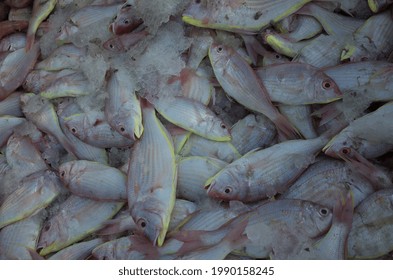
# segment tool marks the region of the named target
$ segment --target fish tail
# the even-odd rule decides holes
[[[354,206],[353,196],[351,191],[347,191],[346,197],[341,197],[333,208],[333,223],[338,223],[347,225],[351,228],[353,214]]]
[[[334,207],[333,210],[333,218],[332,223],[337,225],[341,225],[345,230],[347,232],[344,243],[344,257],[346,260],[347,252],[347,247],[346,242],[348,235],[349,232],[352,226],[353,217],[354,209],[354,201],[353,196],[351,191],[348,191],[346,196],[345,198],[341,197]]]
[[[280,136],[285,139],[296,139],[301,138],[301,134],[298,131],[290,122],[286,117],[280,114],[278,114],[276,118],[273,121],[277,129]]]
[[[153,109],[154,107],[152,103],[149,99],[150,99],[148,94],[147,96],[138,98],[140,99],[140,104],[142,109]]]
[[[26,39],[26,41],[25,52],[31,51],[30,50],[32,47],[35,41],[35,33],[28,32]]]
[[[336,104],[332,103],[331,103],[324,106],[318,110],[315,111],[310,115],[313,116],[320,118],[320,121],[319,126],[321,126],[325,124],[338,117],[342,112],[337,106]]]
[[[244,244],[244,243],[248,241],[248,237],[247,236],[244,232],[248,224],[248,218],[246,217],[232,229],[228,232],[228,233],[223,239],[224,242],[227,242],[232,245],[230,246],[234,249],[236,249]]]

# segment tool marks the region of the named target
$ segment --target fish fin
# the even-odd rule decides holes
[[[148,108],[150,109],[154,109],[154,106],[152,102],[152,98],[150,98],[147,96],[145,97],[140,97],[140,104],[142,109]]]
[[[352,226],[353,217],[354,209],[354,198],[352,192],[353,191],[348,191],[346,196],[345,198],[341,197],[333,208],[333,217],[332,224],[339,224],[344,225],[345,228],[348,234]],[[344,249],[344,259],[346,259],[347,255],[347,247],[345,244]]]
[[[354,200],[352,191],[347,191],[346,195],[345,197],[341,196],[337,201],[333,208],[333,218],[332,222],[335,223],[349,224],[349,226],[351,226],[353,214],[354,206]]]
[[[4,90],[4,88],[0,86],[0,101],[1,101],[6,98],[7,98],[9,94],[5,91],[7,90]]]
[[[312,16],[313,16],[313,13],[311,8],[312,8],[311,4],[307,4],[309,5],[305,5],[298,10],[295,14],[307,15]]]
[[[248,224],[249,220],[247,214],[240,222],[235,224],[235,225],[228,233],[223,239],[224,241],[229,242],[232,244],[236,245],[237,247],[240,246],[249,240],[247,236],[244,232]],[[238,249],[236,248],[235,248],[233,249]]]
[[[183,244],[179,250],[178,250],[177,254],[182,255],[196,250],[202,247],[203,247],[203,243],[202,239],[203,235],[208,231],[198,230],[188,230],[186,231],[181,231],[175,234],[174,234],[173,238],[183,242]]]
[[[132,250],[134,250],[145,254],[145,259],[148,260],[154,260],[159,259],[159,252],[156,246],[152,245],[152,243],[145,237],[141,235],[135,234],[130,237],[132,240]]]
[[[297,139],[301,137],[301,135],[298,131],[290,122],[286,117],[278,113],[277,117],[273,121],[278,130],[279,136],[285,139]]]
[[[247,52],[251,59],[253,64],[256,65],[257,65],[258,59],[258,55],[262,55],[262,56],[266,55],[267,52],[263,47],[256,39],[254,36],[246,35],[241,35],[245,44],[245,45]]]
[[[310,115],[313,117],[317,117],[321,119],[319,123],[319,126],[325,125],[325,124],[338,117],[343,112],[336,106],[338,105],[334,103],[330,103],[317,110],[316,110]]]
[[[392,182],[391,178],[382,170],[378,168],[365,158],[356,151],[348,147],[344,147],[339,151],[338,156],[344,160],[350,167],[353,171],[363,176],[370,182],[371,182],[375,189],[377,190],[386,186],[391,186]]]
[[[31,51],[30,50],[34,44],[35,40],[35,33],[29,33],[29,31],[26,37],[26,41],[25,52]]]
[[[118,234],[128,230],[121,227],[121,221],[124,219],[120,218],[116,218],[116,219],[109,220],[104,222],[103,225],[103,227],[95,234],[100,235],[107,235]]]

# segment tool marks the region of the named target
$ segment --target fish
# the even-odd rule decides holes
[[[59,166],[59,178],[63,181],[66,188],[70,190],[74,194],[83,197],[99,201],[127,201],[126,184],[126,178],[125,174],[116,168],[105,165],[97,162],[82,160],[75,161],[69,161]]]
[[[41,213],[37,213],[37,214],[25,219],[7,226],[3,228],[0,232],[0,248],[2,249],[0,252],[0,259],[3,260],[31,260],[32,258],[29,252],[29,249],[35,251],[37,242],[38,241],[44,218],[44,215]]]
[[[109,241],[93,249],[92,254],[96,259],[103,260],[145,260],[158,259],[159,257],[158,247],[153,246],[150,241],[142,235],[130,235]]]
[[[221,200],[239,200],[243,202],[251,202],[260,200],[271,197],[288,189],[293,181],[310,165],[315,161],[315,157],[329,140],[329,138],[326,134],[314,139],[304,140],[292,140],[283,142],[261,150],[253,150],[228,165],[215,175],[208,179],[205,183],[205,187],[209,196]]]
[[[209,50],[209,56],[215,75],[221,86],[228,95],[247,108],[265,115],[275,124],[279,132],[286,138],[295,138],[299,135],[296,130],[283,115],[280,114],[276,107],[274,107],[269,97],[267,90],[252,68],[247,63],[237,52],[230,47],[213,43]]]
[[[108,50],[116,53],[125,52],[129,50],[139,42],[144,39],[150,34],[147,30],[143,30],[138,32],[133,32],[115,36],[111,38],[104,42],[103,47]]]
[[[256,33],[265,27],[272,23],[277,22],[295,12],[311,0],[298,0],[294,1],[282,0],[278,1],[264,0],[237,0],[231,1],[221,0],[217,1],[205,0],[194,0],[182,14],[182,20],[187,23],[198,27],[211,28],[233,32],[251,34]]]
[[[337,36],[321,34],[314,39],[310,39],[308,44],[301,49],[292,60],[294,62],[298,62],[307,63],[315,67],[321,68],[325,67],[334,66],[339,64],[341,60],[341,54],[346,42],[345,38]]]
[[[47,99],[51,99],[63,97],[75,97],[87,95],[91,94],[91,89],[90,84],[86,76],[81,72],[75,72],[60,77],[51,82],[47,87],[43,88],[40,92],[40,96],[41,96]]]
[[[292,105],[323,104],[332,102],[342,98],[342,94],[339,88],[332,78],[327,75],[321,70],[309,64],[290,62],[292,63],[285,63],[263,67],[258,69],[256,73],[263,83],[269,95],[272,102],[276,102],[281,104]]]
[[[14,131],[14,129],[26,121],[24,120],[26,119],[17,117],[6,115],[2,115],[4,116],[0,116],[0,147],[1,147],[6,144],[9,138],[12,134]]]
[[[82,113],[74,114],[63,119],[65,124],[65,125],[70,132],[84,142],[93,146],[101,148],[120,147],[127,147],[131,146],[135,142],[131,139],[127,138],[120,134],[111,127],[106,120],[103,112],[91,111],[87,113]]]
[[[393,21],[390,10],[385,12],[369,17],[364,24],[357,29],[353,34],[353,41],[346,44],[341,56],[341,60],[349,60],[354,62],[359,61],[364,61],[368,60],[372,61],[377,60],[383,60],[389,57],[390,54],[393,50],[393,40],[391,39],[393,35]]]
[[[2,62],[0,66],[0,101],[6,98],[20,86],[21,86],[23,82],[28,74],[33,68],[35,64],[40,53],[40,48],[38,42],[32,46],[28,52],[25,52],[25,49],[22,48],[8,54]]]
[[[46,19],[56,6],[57,0],[34,0],[32,15],[29,21],[29,24],[27,32],[26,46],[25,49],[27,53],[32,47],[33,47],[35,39],[35,34],[40,24]]]
[[[315,17],[321,24],[328,35],[338,36],[344,37],[353,34],[364,22],[364,20],[350,17],[337,14],[329,11],[313,3],[309,3],[296,12],[298,14],[307,15]]]
[[[23,115],[20,109],[19,103],[19,99],[21,94],[21,92],[15,92],[2,101],[0,101],[0,116],[3,117],[7,118],[7,114],[10,117],[23,117]],[[5,118],[3,121],[4,122]]]
[[[26,38],[25,34],[21,33],[18,32],[7,36],[0,40],[0,52],[11,51],[11,52],[25,47],[26,42]]]
[[[58,108],[57,113],[60,127],[64,134],[67,138],[70,144],[74,148],[73,153],[75,153],[79,159],[81,159],[99,162],[107,165],[109,160],[108,155],[105,149],[99,148],[88,144],[82,141],[78,138],[70,131],[69,131],[65,125],[64,118],[69,115],[76,114],[74,113],[80,112],[80,107],[74,103],[70,102],[62,102]]]
[[[96,238],[91,240],[82,242],[76,243],[70,246],[59,251],[48,258],[50,260],[83,260],[90,256],[92,252],[93,249],[102,244],[105,242],[102,238]]]
[[[389,102],[382,106],[377,110],[353,121],[349,126],[344,129],[329,142],[323,149],[326,155],[337,156],[343,148],[347,148],[355,150],[358,150],[367,157],[376,157],[385,153],[384,150],[380,151],[381,146],[378,147],[379,149],[367,149],[367,142],[386,144],[385,148],[389,150],[393,144],[391,132],[391,122],[388,121],[393,113],[393,102]],[[372,151],[378,152],[374,155]]]
[[[124,204],[124,202],[101,202],[72,195],[59,205],[59,212],[53,215],[50,219],[46,221],[42,229],[40,237],[37,245],[37,249],[42,249],[38,252],[41,256],[45,256],[50,253],[58,251],[74,243],[83,239],[87,236],[101,227],[105,221],[113,217],[121,208]],[[94,219],[90,218],[94,216]]]
[[[63,186],[55,173],[46,169],[45,171],[40,171],[24,178],[20,184],[18,185],[13,193],[9,195],[0,207],[0,229],[8,225],[24,219],[31,216],[45,208],[58,196],[61,194]]]
[[[241,155],[234,146],[234,145],[229,142],[219,142],[212,140],[210,140],[194,134],[191,134],[183,146],[178,155],[185,156],[203,156],[216,158],[220,160],[225,161],[229,163],[241,157]]]
[[[79,66],[82,61],[87,54],[86,48],[79,48],[72,44],[67,44],[60,46],[53,51],[48,57],[42,60],[35,65],[35,69],[39,70],[52,71],[57,71],[65,69],[71,69],[78,70],[80,66]]]
[[[192,201],[202,201],[208,198],[204,189],[204,184],[206,180],[215,174],[228,164],[223,161],[214,158],[195,156],[191,156],[189,157],[185,157],[179,160],[178,165],[177,192],[177,196]]]
[[[340,195],[343,197],[350,191],[353,201],[353,206],[356,207],[366,198],[373,193],[375,189],[368,179],[361,175],[351,170],[346,163],[340,160],[325,158],[321,158],[313,164],[293,183],[289,189],[280,196],[280,199],[300,199],[310,201],[328,207],[329,209],[333,209],[337,203],[337,196]]]
[[[174,206],[176,193],[177,168],[172,139],[168,132],[157,117],[154,107],[146,100],[142,100],[141,104],[142,108],[142,115],[144,130],[142,136],[134,145],[131,155],[127,177],[127,185],[128,203],[131,214],[140,232],[144,234],[153,244],[159,247],[163,245],[168,228],[172,211]]]
[[[127,73],[127,72],[121,69],[111,71],[107,72],[107,77],[108,81],[106,86],[108,94],[105,104],[105,115],[109,124],[119,133],[125,137],[134,140],[141,137],[144,130],[142,122],[142,115],[140,102],[135,92],[136,90],[136,85],[132,78]]]
[[[387,189],[375,192],[363,201],[355,210],[353,218],[352,227],[348,238],[347,245],[348,257],[351,259],[368,259],[377,258],[386,254],[391,251],[393,246],[392,239],[390,234],[392,226],[392,209],[393,189]]]
[[[60,126],[59,118],[55,111],[54,106],[49,100],[43,98],[38,95],[30,94],[26,94],[21,97],[22,110],[28,119],[32,121],[40,130],[55,137],[64,148],[72,155],[78,158],[106,163],[108,160],[105,150],[100,149],[86,145],[82,142],[75,141],[64,133],[62,128]]]
[[[240,154],[243,155],[254,149],[259,148],[265,148],[271,146],[275,141],[277,132],[273,123],[269,119],[264,116],[260,114],[254,115],[255,114],[250,114],[240,120],[232,126],[231,130],[231,134],[232,138],[231,143]]]
[[[231,138],[228,125],[226,124],[207,107],[202,103],[186,97],[169,97],[163,96],[156,99],[150,99],[155,108],[165,119],[178,126],[195,134],[214,141],[230,141]],[[188,118],[185,118],[186,114]]]
[[[109,27],[112,32],[116,35],[120,35],[132,32],[135,29],[143,23],[143,20],[136,15],[135,7],[131,4],[135,4],[129,2],[131,1],[127,1],[120,9],[115,19],[110,25]]]
[[[345,259],[347,248],[347,239],[352,225],[353,211],[354,213],[352,198],[349,192],[343,202],[338,200],[333,210],[332,224],[329,230],[323,237],[306,242],[297,253],[296,250],[294,255],[278,255],[274,254],[272,258],[284,259],[288,257],[290,259],[297,259],[306,260],[310,259],[335,260]]]

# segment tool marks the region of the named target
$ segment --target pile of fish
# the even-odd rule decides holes
[[[5,0],[0,3],[0,259],[360,259],[393,258],[393,0],[107,0]]]

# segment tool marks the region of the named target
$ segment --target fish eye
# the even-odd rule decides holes
[[[122,126],[119,126],[119,128],[121,132],[125,132],[125,130],[124,126],[120,125]]]
[[[220,53],[221,53],[223,49],[220,45],[217,49],[217,52]]]
[[[115,45],[111,44],[108,46],[112,49],[115,47],[113,46]]]
[[[322,83],[322,87],[327,90],[327,89],[331,88],[332,85],[330,81],[328,80],[327,80]]]
[[[147,224],[145,220],[141,218],[141,219],[138,220],[137,224],[140,228],[144,229],[147,225]]]
[[[50,229],[51,225],[51,224],[52,223],[48,222],[43,229],[44,231],[48,231]]]
[[[61,171],[60,176],[61,177],[63,178],[65,175],[65,171],[63,171],[65,170]]]
[[[282,58],[281,55],[277,54],[275,56],[276,59],[281,59]]]
[[[129,24],[129,23],[128,19],[126,19],[122,22],[125,24]]]
[[[226,129],[227,128],[225,124],[223,123],[222,122],[220,126],[222,129]]]
[[[226,188],[224,190],[225,193],[228,194],[232,192],[232,188],[230,186],[226,186]]]
[[[72,127],[71,130],[72,133],[74,134],[78,133],[77,132],[76,128]]]
[[[321,208],[319,211],[320,215],[324,217],[325,216],[329,213],[329,210],[325,208]]]
[[[345,155],[349,155],[351,153],[351,149],[349,147],[345,147],[341,149],[340,152],[341,153]]]

